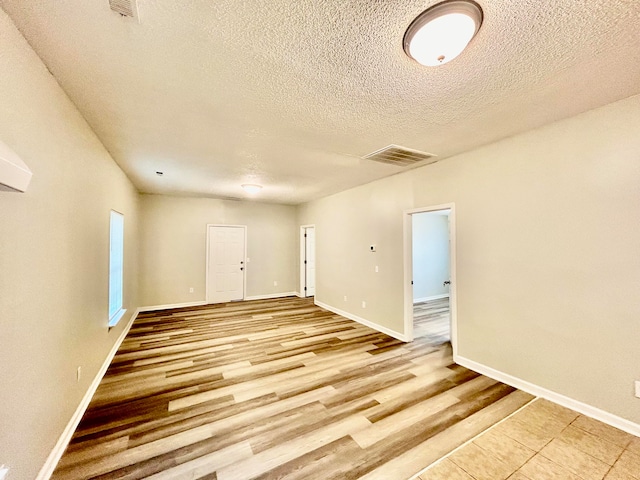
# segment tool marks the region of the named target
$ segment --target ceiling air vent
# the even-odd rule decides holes
[[[110,8],[115,12],[121,15],[138,19],[138,9],[137,0],[109,0]]]
[[[432,163],[436,162],[434,154],[423,152],[392,144],[379,150],[365,156],[362,158],[402,167],[408,167],[428,160]]]

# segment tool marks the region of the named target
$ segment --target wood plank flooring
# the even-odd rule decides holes
[[[54,474],[53,479],[276,479],[406,479],[530,401],[533,397],[452,363],[450,344],[423,337],[406,344],[315,306],[312,299],[283,299],[232,303],[140,314],[111,364]]]
[[[414,304],[414,337],[428,337],[429,340],[436,343],[442,343],[450,341],[450,317],[449,298],[443,298],[429,301],[421,302]]]

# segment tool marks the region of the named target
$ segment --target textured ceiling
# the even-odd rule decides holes
[[[403,32],[416,15],[435,2],[410,0],[385,1],[307,0],[288,1],[192,0],[139,0],[140,22],[112,13],[106,0],[0,0],[1,4],[121,166],[142,192],[244,198],[240,183],[264,184],[260,200],[297,204],[404,170],[359,158],[392,143],[437,154],[441,161],[452,155],[640,92],[640,0],[478,0],[484,11],[484,25],[460,58],[437,68],[422,67],[403,54]]]

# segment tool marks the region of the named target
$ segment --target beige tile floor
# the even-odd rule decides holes
[[[548,401],[537,399],[512,416],[430,467],[416,478],[423,480],[622,480],[640,480],[640,438],[627,433]]]

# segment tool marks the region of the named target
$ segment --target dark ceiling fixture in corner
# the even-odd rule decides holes
[[[448,0],[430,7],[419,15],[409,26],[404,36],[403,43],[405,52],[409,57],[426,66],[436,66],[444,64],[459,56],[477,33],[483,21],[483,11],[479,4],[471,0]]]
[[[138,0],[109,0],[110,9],[119,14],[123,17],[130,17],[135,19],[139,21]]]
[[[436,162],[437,160],[433,154],[393,144],[392,144],[367,155],[362,158],[401,167],[409,167],[420,163],[421,166]],[[427,163],[421,163],[428,160],[430,161]]]

